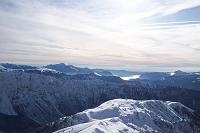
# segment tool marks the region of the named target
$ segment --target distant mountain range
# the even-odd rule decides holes
[[[63,73],[69,75],[85,74],[89,74],[93,73],[100,76],[102,75],[103,76],[112,76],[114,75],[110,72],[106,70],[102,69],[94,69],[84,68],[76,67],[72,65],[67,65],[63,63],[56,64],[52,64],[45,66],[39,67],[24,65],[20,65],[5,63],[1,63],[0,66],[1,66],[0,68],[2,71],[6,69],[9,70],[29,70],[36,69],[46,71],[52,71],[52,70]]]
[[[75,78],[76,76],[75,75],[83,76],[86,74],[99,76],[98,77],[101,76],[111,76],[110,79],[114,76],[119,77],[125,80],[139,80],[144,83],[150,84],[154,84],[171,86],[185,88],[197,90],[200,90],[200,72],[189,72],[191,73],[180,71],[182,70],[178,70],[174,72],[135,72],[124,70],[113,70],[97,69],[93,69],[76,67],[72,65],[67,65],[63,63],[55,64],[51,64],[46,66],[38,67],[26,65],[20,65],[4,63],[0,63],[0,71],[24,71],[30,73],[41,73],[47,75],[56,76],[61,77],[59,76],[74,75]]]

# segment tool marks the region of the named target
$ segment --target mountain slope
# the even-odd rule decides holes
[[[26,65],[21,65],[6,63],[0,63],[0,67],[1,66],[7,69],[36,69],[37,67]]]
[[[70,65],[65,65],[64,63],[61,63],[57,64],[53,64],[45,66],[45,68],[47,68],[55,70],[62,72],[66,74],[72,75],[79,74],[86,74],[93,73],[93,71],[87,68],[80,68]]]
[[[174,133],[172,132],[181,133],[186,132],[195,133],[200,132],[200,118],[194,114],[193,110],[186,107],[180,103],[174,102],[165,102],[154,100],[140,101],[132,100],[117,99],[108,101],[93,109],[86,110],[71,117],[63,118],[61,126],[65,126],[72,125],[72,126],[60,130],[55,133],[67,132],[74,133],[80,132],[81,133],[95,133],[93,132],[100,133],[120,133],[124,132],[128,133],[141,132],[157,132]]]
[[[0,97],[0,107],[2,107],[0,111],[4,116],[8,116],[9,120],[14,118],[10,118],[10,115],[16,115],[17,119],[22,116],[32,121],[31,123],[38,123],[35,125],[44,125],[50,122],[55,121],[62,117],[71,115],[89,108],[94,108],[102,103],[112,99],[121,98],[128,98],[138,100],[147,100],[151,99],[164,100],[168,100],[180,102],[189,107],[197,111],[200,111],[200,106],[199,102],[200,98],[200,92],[177,87],[160,86],[151,84],[144,84],[139,81],[122,81],[119,77],[107,76],[99,76],[92,74],[68,75],[54,71],[33,69],[24,70],[10,71],[0,72],[0,86],[1,90]],[[12,126],[10,125],[5,125],[5,123],[0,123],[0,127],[3,126]],[[31,124],[30,127],[33,125],[35,124]],[[2,117],[3,119],[6,117]]]
[[[100,76],[102,75],[105,76],[113,76],[112,73],[103,69],[94,69],[84,68],[76,67],[72,65],[67,65],[63,63],[58,63],[60,64],[53,64],[45,66],[43,67],[50,69],[51,69],[64,73],[68,75],[84,74],[89,74],[93,73]]]
[[[160,73],[162,72],[147,73],[141,74],[140,79],[142,82],[150,84],[155,85],[170,86],[185,88],[196,90],[200,91],[200,76],[198,72],[189,73],[183,72],[179,70],[180,71],[176,71],[173,73]]]

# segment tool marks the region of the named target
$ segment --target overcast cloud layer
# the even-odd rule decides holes
[[[146,71],[172,71],[176,69],[180,69],[190,71],[200,71],[200,0],[39,0],[35,1],[27,0],[0,0],[0,62],[7,62],[29,64],[44,64],[61,62],[78,65],[97,67]]]

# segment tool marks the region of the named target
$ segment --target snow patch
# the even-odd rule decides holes
[[[41,67],[43,68],[40,68],[36,69],[42,72],[48,72],[57,73],[61,73],[57,71],[52,69]],[[34,69],[33,68],[33,70],[34,70]]]
[[[70,68],[76,71],[80,71],[74,67],[71,66]]]
[[[101,75],[96,72],[93,73],[97,76],[103,76]]]
[[[170,76],[173,76],[177,73],[173,72],[172,72],[171,71]]]
[[[166,104],[171,107],[174,108],[184,108],[188,110],[189,112],[193,112],[195,111],[191,109],[178,102],[176,102],[166,101]]]
[[[131,75],[133,76],[125,77],[120,77],[121,79],[126,80],[130,80],[139,79],[140,77],[140,75]]]

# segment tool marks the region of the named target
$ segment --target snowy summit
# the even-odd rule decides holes
[[[98,133],[128,133],[151,132],[158,132],[175,133],[179,133],[186,132],[195,133],[200,132],[200,126],[198,120],[195,115],[193,110],[185,106],[180,103],[174,102],[170,102],[168,101],[166,102],[155,100],[137,101],[135,100],[116,99],[108,101],[93,109],[89,109],[75,115],[69,118],[65,118],[64,123],[67,127],[67,123],[71,123],[73,126],[68,127],[55,132],[56,133]]]

